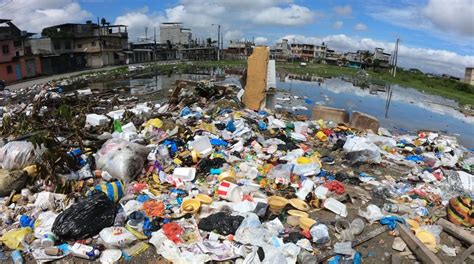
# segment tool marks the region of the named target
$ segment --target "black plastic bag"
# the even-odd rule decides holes
[[[230,214],[223,212],[218,212],[200,220],[198,225],[199,229],[210,232],[215,231],[220,234],[223,235],[235,234],[236,231],[244,219],[244,217],[240,216],[231,216]]]
[[[114,224],[114,221],[117,211],[116,205],[102,192],[98,191],[94,191],[91,195],[74,204],[58,215],[53,224],[52,231],[58,238],[67,241],[72,241],[84,239],[97,235],[101,230]]]

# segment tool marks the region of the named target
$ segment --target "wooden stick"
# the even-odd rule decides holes
[[[398,224],[397,227],[400,233],[400,236],[408,246],[414,253],[423,263],[438,264],[442,264],[442,261],[422,243],[411,231],[408,227],[402,224]]]
[[[469,245],[473,245],[474,243],[474,235],[470,232],[446,220],[447,219],[440,218],[437,222],[438,225],[442,226],[444,231],[445,231],[451,235],[469,244]]]
[[[388,230],[388,226],[381,226],[374,230],[358,237],[352,242],[352,247],[355,247],[379,235],[387,231]],[[316,256],[317,260],[316,263],[322,262],[323,261],[333,256],[335,251],[331,250],[320,255]]]
[[[462,264],[464,260],[470,256],[470,255],[474,253],[474,245],[472,245],[466,250],[458,257],[453,261],[453,264]]]

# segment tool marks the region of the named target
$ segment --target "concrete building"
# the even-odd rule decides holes
[[[282,39],[282,41],[278,43],[277,42],[275,46],[271,51],[271,57],[277,61],[286,61],[291,57],[292,53],[290,44],[288,43],[288,39]]]
[[[74,24],[70,23],[44,28],[42,32],[42,37],[51,39],[52,47],[52,53],[57,54],[68,54],[77,61],[77,65],[84,65],[87,67],[100,67],[110,65],[125,64],[126,60],[126,55],[123,51],[128,49],[128,39],[127,26],[123,25],[111,25],[107,23],[100,25],[88,21],[84,24]]]
[[[312,62],[314,58],[315,45],[313,44],[306,44],[294,43],[292,44],[291,45],[291,49],[293,58],[299,61],[308,62]]]
[[[314,48],[314,58],[319,62],[325,62],[325,59],[327,55],[327,47],[325,43],[324,42],[320,45],[315,45]]]
[[[42,74],[41,64],[38,56],[35,56],[25,49],[25,40],[33,34],[25,31],[22,31],[17,27],[8,19],[0,19],[0,79],[4,80],[9,83],[26,78],[38,76]]]
[[[474,85],[474,67],[468,67],[465,69],[464,82],[471,85]]]
[[[374,62],[377,61],[378,65],[378,67],[384,68],[388,68],[389,66],[389,65],[391,54],[387,53],[384,52],[384,49],[380,48],[375,48],[375,51],[373,56],[373,60]]]
[[[228,48],[224,50],[224,56],[222,56],[226,59],[234,59],[245,60],[246,58],[252,54],[253,48],[255,45],[252,41],[244,40],[231,40],[229,43]]]
[[[171,22],[167,23],[162,23],[160,26],[160,43],[164,44],[169,42],[170,44],[175,45],[175,44],[180,45],[189,46],[191,42],[192,38],[192,33],[190,29],[183,27],[182,23],[178,22]]]

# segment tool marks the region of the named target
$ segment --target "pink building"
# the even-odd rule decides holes
[[[4,80],[8,83],[36,76],[41,75],[41,62],[39,56],[34,56],[25,52],[24,44],[25,40],[30,34],[19,29],[8,19],[0,19],[0,79]]]

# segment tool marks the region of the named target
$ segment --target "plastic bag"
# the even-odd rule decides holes
[[[8,143],[0,149],[0,164],[4,169],[11,170],[22,169],[27,166],[34,164],[41,155],[42,152],[41,149],[35,149],[34,145],[30,142],[24,141],[13,141]]]
[[[143,169],[144,163],[149,152],[147,148],[138,144],[129,142],[121,139],[111,139],[106,141],[95,157],[97,168],[101,170],[106,171],[113,177],[127,183],[134,179],[141,171]]]
[[[360,137],[349,137],[346,141],[343,147],[344,151],[348,152],[348,158],[353,162],[364,162],[368,161],[377,163],[381,163],[381,158],[380,149],[376,145],[366,138]]]
[[[244,217],[240,216],[233,216],[227,213],[223,212],[219,212],[202,219],[201,220],[198,225],[199,229],[210,232],[214,230],[218,233],[224,235],[235,234],[235,232],[238,228],[244,219]]]
[[[14,250],[23,248],[23,243],[29,243],[32,239],[33,238],[31,235],[33,231],[30,227],[25,227],[27,228],[13,229],[5,233],[0,239],[4,245],[5,245],[9,248]]]
[[[109,228],[104,228],[99,234],[104,243],[107,248],[123,248],[127,246],[136,240],[136,238],[133,234],[128,231],[123,227],[107,227]]]
[[[91,196],[85,198],[74,204],[60,214],[58,216],[54,222],[52,230],[55,235],[59,238],[67,241],[85,239],[97,235],[101,230],[114,224],[114,221],[117,210],[115,204],[103,193],[98,191],[94,191]]]

